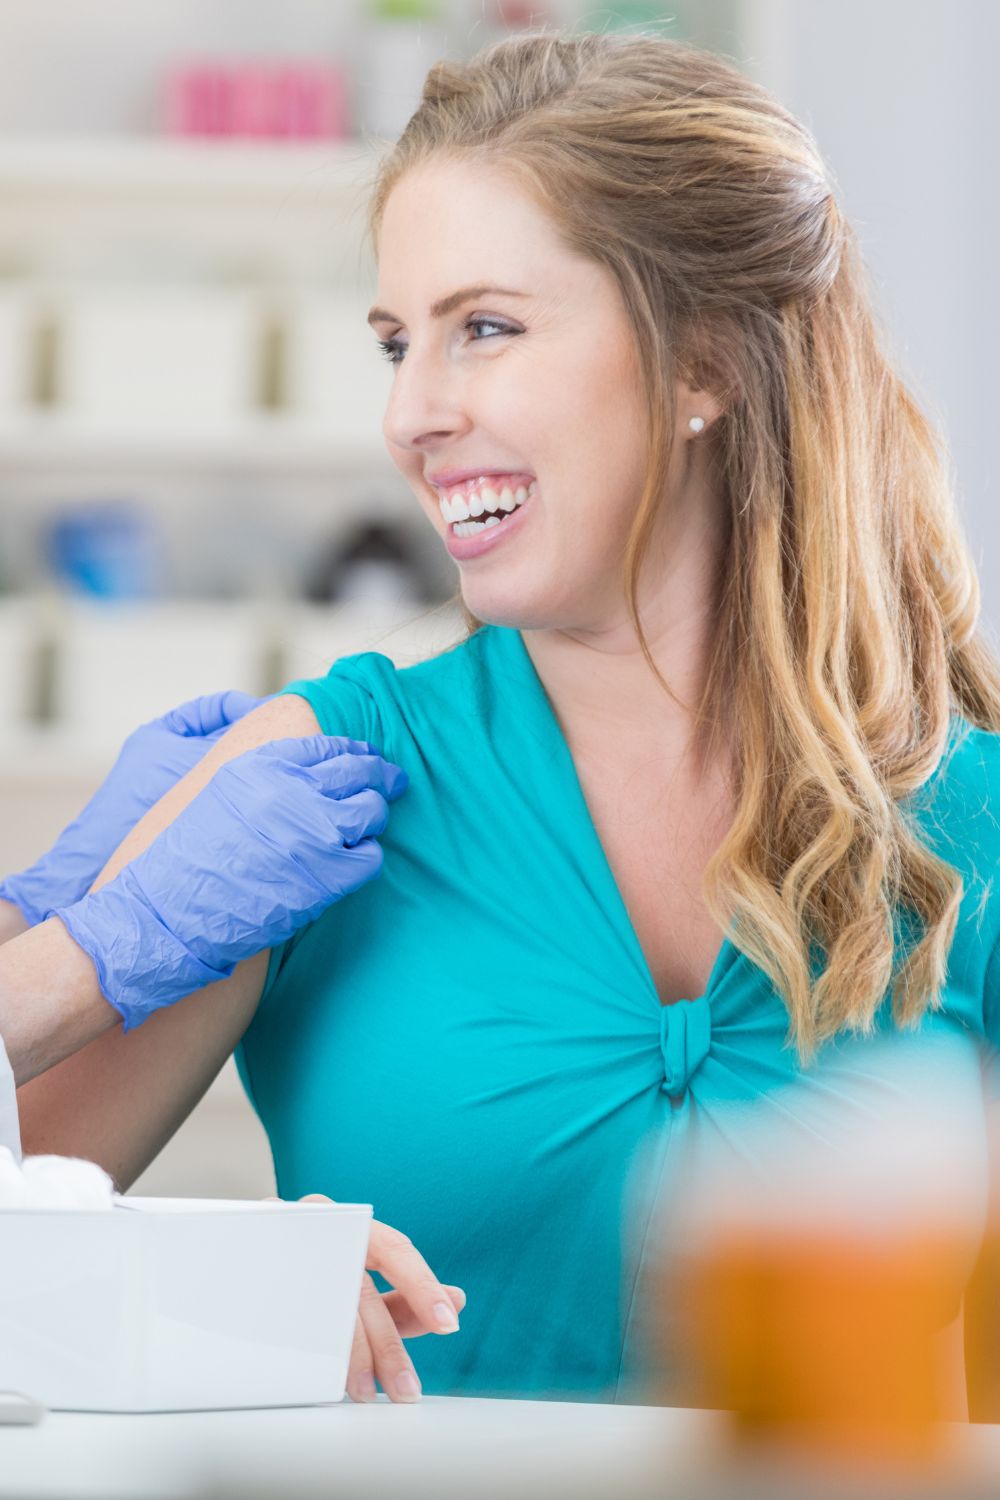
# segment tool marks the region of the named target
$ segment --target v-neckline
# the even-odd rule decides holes
[[[651,969],[589,807],[571,750],[550,699],[518,628],[487,624],[480,628],[494,632],[494,639],[502,640],[508,637],[526,683],[534,691],[541,719],[553,744],[556,756],[562,763],[571,802],[575,803],[578,823],[591,847],[595,868],[600,872],[609,897],[618,915],[619,924],[645,980],[648,993],[659,1014],[675,1005],[710,999],[728,962],[739,954],[727,933],[723,937],[701,996],[681,997],[674,1001],[662,1001]]]

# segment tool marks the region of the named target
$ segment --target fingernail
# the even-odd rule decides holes
[[[394,1385],[396,1393],[403,1401],[414,1401],[420,1398],[421,1392],[420,1385],[415,1375],[410,1371],[404,1371],[397,1376]]]
[[[377,1394],[375,1381],[373,1375],[369,1372],[365,1372],[358,1378],[358,1387],[360,1399],[364,1401],[375,1400]]]
[[[437,1325],[442,1331],[450,1332],[459,1330],[459,1321],[451,1303],[439,1302],[432,1307]]]

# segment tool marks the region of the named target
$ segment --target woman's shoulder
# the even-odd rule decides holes
[[[426,710],[449,706],[455,710],[473,694],[482,691],[484,656],[488,643],[486,626],[452,646],[416,664],[401,666],[379,651],[366,651],[337,658],[322,677],[296,679],[283,687],[279,696],[296,695],[310,704],[323,732],[380,741],[391,737],[393,729],[402,727]]]

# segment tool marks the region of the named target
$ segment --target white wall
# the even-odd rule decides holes
[[[846,212],[857,228],[899,364],[919,398],[940,421],[954,458],[962,511],[983,587],[983,620],[993,629],[1000,623],[1000,563],[995,409],[1000,391],[996,365],[1000,333],[1000,289],[994,263],[1000,223],[997,188],[1000,171],[1000,94],[995,77],[1000,48],[1000,6],[976,0],[952,0],[947,6],[921,0],[746,0],[742,63],[811,128],[839,183]]]

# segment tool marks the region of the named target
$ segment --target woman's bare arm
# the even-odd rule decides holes
[[[28,924],[17,906],[4,899],[0,899],[0,946],[11,939],[22,934],[28,930]]]
[[[231,976],[153,1015],[127,1035],[118,1024],[17,1090],[24,1153],[48,1152],[81,1156],[101,1163],[123,1191],[145,1169],[198,1102],[246,1029],[259,1002],[267,967],[266,951],[238,965]],[[199,792],[219,766],[259,744],[284,737],[316,734],[318,725],[310,706],[300,698],[289,694],[262,705],[235,724],[200,763],[152,808],[128,835],[94,884],[97,889],[152,842]],[[5,945],[9,957],[30,933]]]

